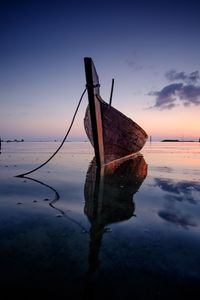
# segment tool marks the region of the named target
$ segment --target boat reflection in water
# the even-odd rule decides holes
[[[135,208],[135,204],[133,200],[133,196],[139,189],[147,174],[147,165],[142,155],[139,153],[116,161],[109,164],[100,169],[96,168],[95,157],[89,166],[86,178],[84,191],[85,197],[85,203],[84,212],[87,216],[91,224],[90,235],[89,263],[88,274],[88,278],[98,269],[98,255],[100,250],[102,238],[108,224],[122,221],[130,219],[134,214]]]

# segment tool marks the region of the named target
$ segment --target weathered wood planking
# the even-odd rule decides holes
[[[86,64],[85,64],[87,77],[86,77],[88,92],[89,105],[86,111],[84,122],[85,130],[90,141],[94,147],[97,165],[101,166],[119,158],[139,152],[144,145],[148,137],[146,133],[139,125],[116,109],[101,99],[99,88],[99,81],[97,73],[91,58],[85,58]]]

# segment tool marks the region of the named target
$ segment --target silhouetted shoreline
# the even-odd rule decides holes
[[[197,140],[198,141],[192,140],[188,140],[182,141],[184,140],[170,139],[163,139],[165,140],[161,140],[161,142],[200,142]]]
[[[24,139],[19,139],[21,140],[17,139],[13,139],[15,140],[1,140],[1,142],[8,142],[6,143],[13,142],[24,142]]]

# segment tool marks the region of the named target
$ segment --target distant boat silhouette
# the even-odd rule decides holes
[[[89,104],[86,110],[84,121],[85,131],[91,143],[94,147],[96,159],[96,165],[99,167],[112,161],[140,151],[144,145],[148,137],[145,131],[140,126],[116,109],[109,104],[102,100],[100,93],[100,88],[99,79],[93,62],[90,57],[85,57],[84,62],[85,62],[86,84],[88,95]]]

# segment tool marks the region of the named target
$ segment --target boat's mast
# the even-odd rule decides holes
[[[110,98],[109,105],[112,105],[112,98],[113,94],[114,82],[114,77],[112,80],[111,89]]]
[[[96,162],[97,167],[101,167],[104,163],[104,156],[103,137],[102,126],[101,109],[99,101],[96,98],[97,92],[96,92],[99,88],[98,76],[97,75],[91,58],[89,57],[85,57],[84,60],[85,65],[86,83],[88,94],[89,106],[91,123],[93,139]]]

